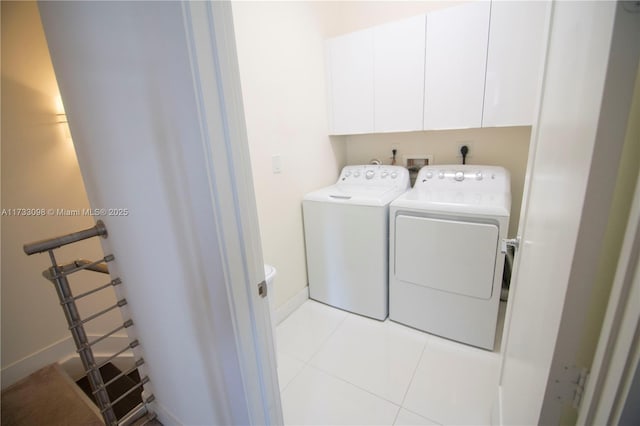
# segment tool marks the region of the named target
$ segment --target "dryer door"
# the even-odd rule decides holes
[[[416,216],[398,215],[395,221],[395,275],[398,280],[434,289],[482,299],[490,299],[492,295],[495,265],[498,245],[498,226],[492,224],[455,220],[447,220]]]

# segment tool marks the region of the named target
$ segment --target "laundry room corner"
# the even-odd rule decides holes
[[[280,310],[288,300],[306,298],[307,276],[304,246],[301,200],[305,193],[335,181],[340,169],[347,162],[343,137],[328,137],[327,108],[324,69],[322,22],[313,2],[234,2],[232,6],[249,145],[264,259],[278,270],[275,308]]]

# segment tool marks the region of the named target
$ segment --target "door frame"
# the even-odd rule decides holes
[[[209,165],[210,183],[218,202],[216,224],[224,240],[220,242],[227,261],[227,279],[225,283],[230,298],[228,302],[240,355],[239,363],[249,416],[255,424],[283,424],[280,393],[277,375],[275,346],[268,299],[258,295],[258,284],[265,281],[264,268],[257,211],[244,113],[231,2],[183,2],[186,29],[190,45],[190,56],[203,134],[206,138],[205,157]],[[241,282],[249,284],[245,286],[234,285]],[[215,142],[222,139],[224,143]]]
[[[612,289],[590,376],[579,412],[577,425],[604,424],[618,424],[625,405],[628,392],[640,359],[640,275],[640,175],[636,183],[635,193]]]

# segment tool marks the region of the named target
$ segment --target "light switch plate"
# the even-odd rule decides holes
[[[277,174],[282,173],[282,158],[280,154],[275,154],[277,155],[272,155],[272,170],[274,174]]]

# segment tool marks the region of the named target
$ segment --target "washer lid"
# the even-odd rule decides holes
[[[396,199],[391,205],[395,207],[442,212],[449,212],[498,216],[509,216],[511,207],[510,184],[510,177],[508,171],[502,167],[490,166],[462,165],[444,165],[442,166],[426,166],[421,169],[417,177],[413,189]]]
[[[361,205],[382,206],[389,204],[392,200],[407,191],[410,187],[409,174],[406,168],[398,166],[374,165],[345,166],[337,181],[334,185],[306,194],[303,200]]]
[[[357,185],[336,184],[310,193],[305,195],[304,200],[347,204],[377,206],[383,206],[389,204],[393,199],[406,192],[406,188],[401,189],[381,186],[369,186],[365,187]]]

